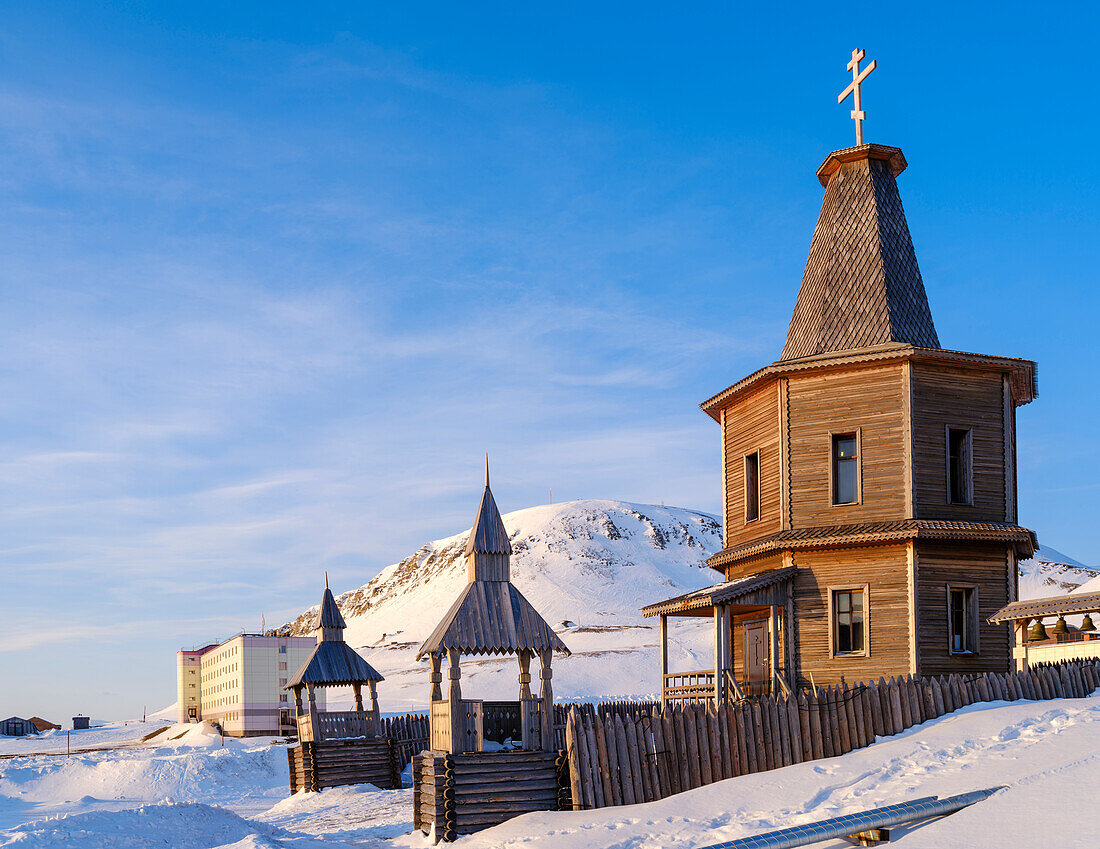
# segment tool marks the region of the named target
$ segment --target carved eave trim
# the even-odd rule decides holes
[[[859,525],[807,528],[784,531],[718,552],[706,561],[707,565],[721,572],[730,564],[763,554],[778,551],[837,548],[907,541],[912,539],[993,542],[1007,542],[1013,544],[1022,556],[1031,557],[1038,545],[1034,531],[1015,525],[979,522],[910,519],[894,522],[884,522]]]
[[[905,361],[948,363],[963,368],[993,369],[1009,374],[1013,402],[1017,407],[1029,403],[1038,396],[1037,365],[1033,360],[918,347],[903,344],[889,343],[882,345],[840,352],[832,352],[791,360],[779,361],[757,371],[700,404],[700,408],[716,421],[720,421],[720,411],[738,396],[781,375],[814,371],[843,370],[850,367]]]

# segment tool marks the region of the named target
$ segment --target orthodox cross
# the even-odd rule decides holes
[[[851,93],[854,98],[854,108],[851,112],[851,117],[855,122],[857,147],[863,144],[862,131],[862,121],[866,119],[866,114],[861,108],[861,98],[860,85],[875,69],[878,61],[874,60],[860,72],[859,65],[865,55],[864,49],[853,50],[851,60],[847,65],[847,69],[852,72],[853,80],[838,97],[838,104],[843,102]]]

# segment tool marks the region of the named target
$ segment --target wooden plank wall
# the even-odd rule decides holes
[[[1008,549],[1002,544],[917,542],[918,672],[923,675],[935,675],[952,673],[1003,672],[1011,667],[1011,624],[988,624],[987,619],[1011,601],[1009,584]],[[951,655],[949,651],[946,588],[949,583],[960,585],[973,584],[978,586],[979,653],[975,655]]]
[[[780,495],[780,437],[778,393],[775,384],[770,384],[741,398],[726,410],[723,440],[726,475],[724,483],[728,521],[725,538],[728,548],[781,530]],[[760,518],[750,523],[745,522],[745,455],[760,450]]]
[[[570,808],[568,768],[565,752],[515,751],[451,754],[425,750],[414,760],[414,827],[426,834],[434,834],[436,840],[452,841],[458,837],[485,829],[527,812]]]
[[[1001,372],[960,369],[930,363],[913,363],[912,367],[913,417],[914,507],[917,518],[1004,522],[1006,518],[1005,480],[1004,383]],[[972,437],[974,506],[947,504],[947,452],[945,429],[949,426],[972,429]]]
[[[774,696],[754,698],[716,708],[713,704],[652,710],[636,719],[571,712],[565,730],[571,801],[575,811],[656,800],[720,780],[845,753],[970,704],[979,701],[1086,697],[1100,687],[1100,663],[1092,658],[1033,668],[1026,673],[964,675],[930,678],[902,677],[865,684],[797,693],[789,699]]]
[[[906,516],[905,480],[901,471],[904,465],[907,423],[904,413],[908,384],[901,364],[839,373],[818,374],[790,377],[788,391],[790,446],[790,495],[791,527],[823,526],[900,519]],[[833,507],[830,481],[831,433],[861,432],[861,459],[862,503]]]
[[[876,675],[904,675],[910,672],[908,563],[906,543],[844,549],[794,552],[794,563],[800,568],[793,582],[794,607],[798,630],[796,650],[800,685],[819,685],[866,680]],[[830,653],[830,629],[828,588],[857,588],[867,584],[870,598],[868,628],[869,654],[865,656],[832,657]]]

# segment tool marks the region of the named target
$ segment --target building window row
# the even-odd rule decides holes
[[[870,597],[869,585],[860,587],[828,588],[831,653],[834,657],[870,656],[869,629]],[[949,654],[963,656],[978,654],[980,626],[977,587],[972,585],[947,584],[946,592],[947,650]]]
[[[861,430],[831,434],[830,463],[829,468],[830,476],[831,502],[835,507],[862,503],[861,454]],[[946,502],[955,505],[973,505],[973,429],[947,426],[945,430],[945,453],[947,482]],[[744,455],[744,523],[748,524],[758,520],[761,514],[760,483],[761,450]]]

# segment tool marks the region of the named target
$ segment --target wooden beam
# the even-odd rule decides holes
[[[460,654],[457,649],[451,647],[448,651],[448,670],[449,684],[448,705],[451,745],[451,753],[457,754],[463,752],[463,737],[464,723],[460,679],[461,675],[460,664]]]
[[[668,631],[667,614],[660,614],[659,619],[660,643],[660,673],[661,704],[662,712],[667,705],[666,690],[666,678],[668,674]]]
[[[918,561],[915,540],[909,540],[906,548],[907,564],[908,612],[909,664],[909,673],[915,675],[919,674],[918,631],[917,624]]]

